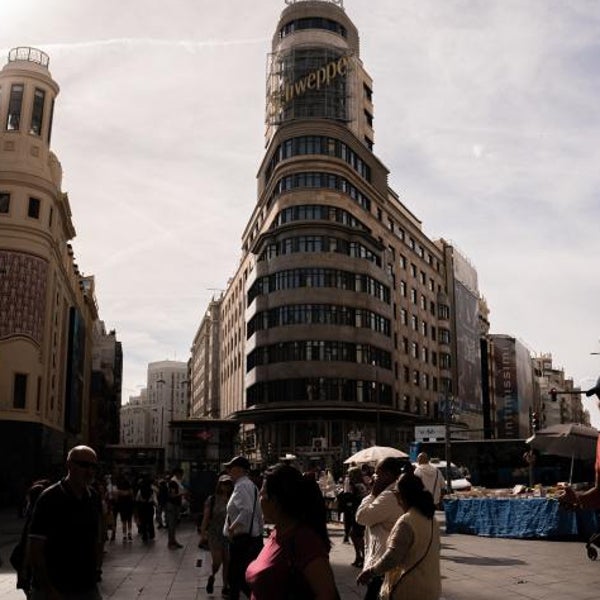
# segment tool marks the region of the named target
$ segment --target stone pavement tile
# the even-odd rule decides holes
[[[542,540],[510,540],[453,534],[442,536],[442,600],[591,600],[600,598],[600,561],[592,562],[587,557],[584,544],[577,542],[550,542]],[[201,552],[197,547],[198,537],[192,521],[181,523],[179,538],[185,548],[175,551],[168,550],[165,531],[159,530],[154,544],[144,545],[137,536],[131,544],[107,543],[102,586],[105,600],[217,600],[221,599],[222,579],[219,572],[216,580],[214,593],[209,596],[205,590],[208,570],[196,568],[196,560]],[[355,579],[359,569],[349,566],[354,558],[353,546],[343,543],[341,526],[333,524],[330,528],[333,545],[331,555],[332,565],[342,600],[355,600],[364,598],[364,588],[356,586]],[[24,600],[24,594],[15,588],[15,575],[6,560],[0,571],[0,600]],[[1,551],[6,559],[6,544]]]

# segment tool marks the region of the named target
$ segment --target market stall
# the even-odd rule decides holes
[[[453,497],[444,500],[444,505],[447,533],[461,533],[492,537],[523,538],[557,538],[574,537],[585,539],[598,530],[598,519],[595,511],[568,511],[561,507],[557,498],[541,496],[519,496]]]

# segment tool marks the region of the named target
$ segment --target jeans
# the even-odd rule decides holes
[[[261,550],[263,545],[262,537],[252,537],[247,534],[235,536],[231,541],[229,547],[230,559],[228,581],[230,591],[229,600],[239,600],[241,591],[249,597],[250,590],[245,578],[246,567],[257,557]]]
[[[166,521],[168,536],[168,543],[173,545],[176,541],[175,534],[177,525],[180,517],[181,507],[169,502],[166,506]]]

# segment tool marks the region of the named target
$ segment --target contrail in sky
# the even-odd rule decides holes
[[[204,48],[260,44],[268,42],[268,38],[254,38],[235,40],[188,40],[166,39],[144,38],[112,38],[104,40],[95,40],[76,42],[41,44],[35,46],[45,51],[58,51],[68,49],[82,49],[113,46],[152,46],[175,47],[179,46],[191,52]],[[10,49],[2,49],[0,52],[6,55]]]

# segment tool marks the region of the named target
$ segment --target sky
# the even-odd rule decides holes
[[[390,169],[389,184],[422,222],[426,235],[451,241],[477,269],[480,289],[490,308],[491,333],[514,335],[535,354],[552,353],[554,364],[584,389],[592,387],[600,373],[600,330],[600,101],[600,3],[590,0],[344,0],[344,8],[360,31],[362,63],[373,79],[375,154]],[[241,235],[256,202],[256,175],[264,153],[266,55],[285,0],[102,0],[1,0],[0,5],[0,65],[5,65],[10,47],[33,46],[50,54],[50,72],[61,89],[55,109],[52,148],[63,166],[63,188],[68,194],[77,235],[72,243],[80,270],[95,277],[100,315],[108,329],[115,329],[124,351],[123,402],[145,386],[147,363],[162,360],[187,360],[193,339],[210,299],[225,288],[241,257]],[[596,399],[587,400],[593,424],[600,426]]]

